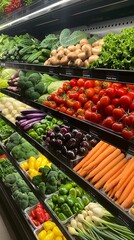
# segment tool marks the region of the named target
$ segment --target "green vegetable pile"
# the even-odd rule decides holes
[[[94,68],[101,67],[99,68],[103,67],[115,69],[119,69],[134,70],[134,27],[130,28],[129,28],[122,30],[120,34],[116,34],[112,33],[108,34],[107,36],[103,38],[104,40],[104,44],[102,48],[102,51],[99,57],[98,61],[95,62],[90,66]]]
[[[12,134],[8,140],[6,144],[6,147],[9,152],[10,150],[12,154],[16,160],[20,162],[26,160],[31,156],[36,156],[38,155],[38,151],[28,142],[17,133],[16,132]]]
[[[20,89],[22,95],[33,100],[39,99],[38,101],[41,103],[43,103],[47,93],[47,96],[53,92],[56,92],[58,88],[62,86],[64,82],[59,80],[54,77],[49,76],[48,74],[44,74],[42,75],[39,73],[37,73],[29,71],[28,72],[20,71],[18,85]]]
[[[3,181],[8,174],[16,173],[17,172],[15,168],[7,158],[3,158],[1,159],[0,160],[0,177],[1,179],[2,177]]]
[[[6,124],[4,120],[0,119],[0,139],[3,140],[7,139],[14,131],[10,126]]]
[[[39,172],[41,172],[41,175],[38,175],[32,178],[32,181],[35,186],[38,187],[38,191],[40,194],[44,194],[48,195],[53,193],[57,191],[62,184],[65,184],[71,181],[68,177],[53,164],[52,163],[51,167],[47,166],[40,168],[39,167]]]
[[[81,188],[75,183],[73,182],[71,182],[61,186],[58,193],[54,193],[48,201],[47,199],[47,203],[49,206],[56,214],[61,221],[65,221],[66,220],[74,214],[80,213],[90,201],[92,201],[91,197]]]
[[[41,142],[43,141],[43,137],[47,132],[49,130],[54,129],[56,125],[60,125],[64,123],[63,122],[59,120],[48,115],[44,118],[46,119],[41,120],[39,123],[35,123],[32,127],[28,132],[29,135],[37,141]]]

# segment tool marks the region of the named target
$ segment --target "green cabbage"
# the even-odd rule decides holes
[[[46,101],[47,101],[47,97],[51,96],[49,95],[51,94],[46,94],[42,95],[40,98],[39,96],[38,102],[42,104]]]
[[[47,89],[49,94],[53,94],[52,93],[57,91],[61,86],[62,88],[62,86],[65,81],[55,81],[57,82],[52,82],[48,87]]]
[[[15,73],[16,75],[17,70],[13,69],[6,69],[2,70],[1,74],[1,78],[4,80],[9,80]]]

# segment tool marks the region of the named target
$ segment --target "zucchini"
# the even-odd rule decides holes
[[[27,62],[32,63],[39,58],[40,55],[42,55],[42,51],[38,51],[38,52],[31,54],[27,60]]]
[[[42,53],[45,57],[49,58],[51,53],[51,51],[47,49],[42,49]]]
[[[38,61],[41,62],[45,62],[48,58],[43,56],[39,56]]]

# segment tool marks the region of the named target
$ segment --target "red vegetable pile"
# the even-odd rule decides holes
[[[52,94],[44,104],[49,107],[53,108],[59,111],[78,118],[82,120],[88,120],[113,130],[116,132],[121,133],[124,138],[129,139],[134,139],[134,85],[108,82],[104,81],[83,79],[83,78],[78,79],[73,78],[70,82],[65,82],[61,88],[59,88],[57,92]]]
[[[34,224],[35,226],[39,226],[43,223],[49,220],[50,218],[50,216],[49,215],[43,207],[43,205],[39,203],[40,204],[37,204],[35,208],[30,211],[30,215],[29,217]]]

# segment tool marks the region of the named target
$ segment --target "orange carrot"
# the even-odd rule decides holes
[[[115,197],[118,199],[121,195],[123,191],[129,183],[134,175],[134,172],[132,172],[128,177],[127,179],[126,177],[126,179],[120,188],[119,188],[115,194]]]
[[[118,186],[115,186],[112,190],[111,195],[110,193],[110,198],[113,198],[116,191],[116,187]]]
[[[127,197],[126,198],[124,201],[121,205],[122,208],[128,208],[131,207],[133,203],[133,199],[134,199],[134,187],[133,188]],[[133,185],[134,186],[134,185]]]
[[[86,155],[82,160],[82,161],[79,162],[73,169],[74,171],[78,171],[88,159],[92,157],[100,148],[104,143],[105,142],[101,141]]]
[[[132,190],[133,188],[134,190],[134,175],[131,180],[130,180],[128,184],[122,193],[119,199],[118,200],[119,204],[123,203],[128,196]],[[134,196],[133,197],[134,199]]]
[[[89,162],[91,163],[92,162],[102,153],[103,153],[106,148],[108,148],[109,144],[105,143],[98,149],[97,153],[96,151],[95,154],[88,160],[90,161],[85,162],[82,167],[82,168],[86,168],[84,167],[88,166]]]
[[[110,145],[109,147],[105,149],[105,151],[100,154],[93,162],[89,163],[89,165],[85,168],[83,169],[86,170],[88,172],[95,166],[96,166],[108,156],[116,149],[115,147]]]
[[[120,154],[121,152],[121,150],[117,149],[112,153],[99,164],[94,170],[90,172],[86,178],[87,180],[94,176],[93,181],[94,182],[96,182],[113,167],[122,159],[124,158],[124,154]]]
[[[127,159],[125,158],[123,159],[114,167],[103,176],[94,186],[98,189],[104,185],[108,179],[120,169],[127,161]]]

